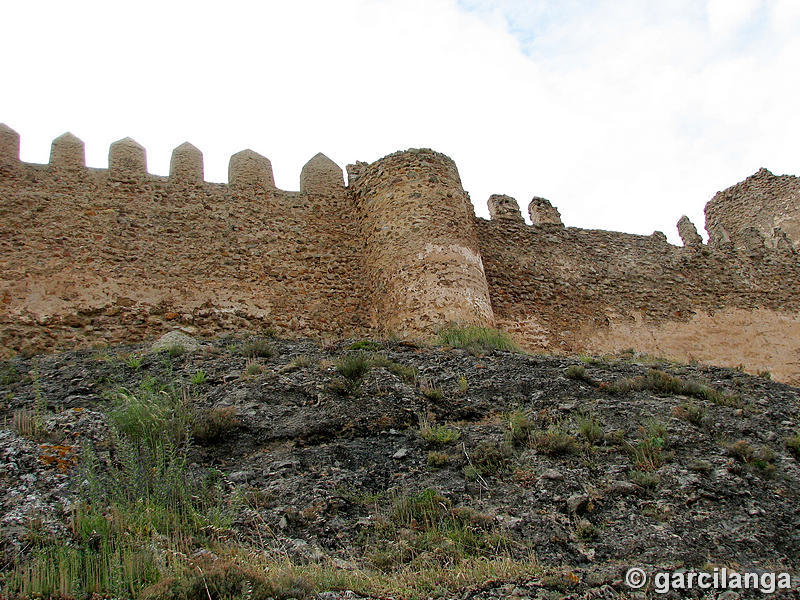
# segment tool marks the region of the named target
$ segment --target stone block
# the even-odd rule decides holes
[[[176,183],[191,184],[201,184],[204,179],[204,165],[202,152],[187,141],[173,150],[170,163],[170,179]]]
[[[52,168],[62,170],[79,170],[85,168],[85,147],[84,142],[69,132],[67,132],[58,137],[52,142],[51,147],[49,166]]]
[[[506,219],[523,221],[520,209],[516,199],[506,195],[492,194],[488,201],[488,207],[491,219]]]
[[[330,159],[322,153],[318,153],[305,164],[301,172],[300,181],[300,191],[304,193],[327,194],[334,194],[344,189],[344,181],[342,169]]]
[[[533,197],[528,206],[528,211],[531,223],[535,225],[546,224],[550,224],[563,225],[559,212],[547,199],[540,197]]]
[[[275,189],[275,185],[271,163],[267,158],[249,149],[247,149],[231,156],[229,163],[229,184],[233,186],[244,187],[253,187],[269,189]]]
[[[132,180],[144,177],[147,173],[146,157],[146,153],[145,149],[131,138],[127,137],[113,143],[110,148],[109,153],[109,174],[112,180]]]
[[[18,133],[3,123],[0,123],[0,170],[9,170],[16,169],[20,161],[20,137]]]

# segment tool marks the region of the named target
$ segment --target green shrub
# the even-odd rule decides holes
[[[186,389],[148,377],[134,390],[120,389],[109,395],[110,462],[101,461],[89,441],[84,444],[76,485],[77,497],[71,513],[72,538],[68,542],[46,539],[4,578],[4,591],[15,597],[81,598],[96,597],[137,597],[142,588],[155,582],[160,575],[165,550],[174,555],[187,554],[230,526],[236,503],[223,492],[221,474],[212,470],[205,472],[188,468],[188,457],[191,447],[190,429],[193,417],[190,399]]]
[[[576,418],[579,436],[580,435],[592,444],[596,444],[600,442],[604,439],[604,431],[602,426],[596,417],[591,415],[579,414]]]
[[[488,353],[495,350],[519,352],[520,350],[507,333],[496,329],[485,327],[470,326],[462,328],[452,327],[445,328],[438,333],[437,341],[439,345],[466,349],[475,354]]]
[[[661,480],[659,475],[650,470],[634,470],[629,473],[629,479],[634,483],[645,489],[653,489],[657,487]]]
[[[204,370],[200,369],[191,375],[191,379],[190,377],[190,382],[195,385],[200,385],[206,382],[207,376]]]
[[[167,355],[173,358],[179,357],[184,354],[186,350],[184,346],[178,343],[174,343],[165,347],[163,350]]]
[[[311,358],[307,355],[302,354],[295,357],[288,365],[290,369],[307,368],[312,366],[313,362]]]
[[[239,346],[239,353],[248,358],[272,358],[276,353],[274,346],[269,340],[261,338],[257,338],[248,341]]]
[[[514,445],[524,445],[529,443],[530,439],[530,433],[533,426],[525,413],[522,410],[518,409],[507,415],[506,419],[508,428],[508,433],[509,441]]]
[[[419,435],[426,441],[431,444],[438,445],[444,445],[453,443],[460,438],[460,432],[456,429],[448,427],[445,425],[431,425],[429,421],[424,417],[420,419]]]
[[[20,381],[22,378],[17,369],[12,363],[4,363],[0,368],[0,385],[9,385]]]
[[[386,369],[406,383],[412,384],[417,381],[418,374],[416,368],[398,363],[391,360],[387,357],[381,354],[372,354],[367,356],[370,367],[381,367]]]
[[[561,423],[553,423],[545,430],[533,435],[532,440],[532,445],[538,452],[552,456],[556,456],[568,454],[576,452],[578,448],[576,440],[567,430],[565,424]]]
[[[140,369],[143,361],[143,356],[139,354],[135,354],[131,353],[124,356],[123,359],[124,364],[129,368],[133,370],[137,370]]]
[[[421,392],[424,396],[430,400],[436,401],[440,401],[444,399],[444,393],[441,387],[437,386],[429,380],[421,381],[419,388]]]
[[[509,553],[510,540],[497,526],[491,517],[466,507],[454,507],[451,501],[430,488],[416,494],[403,496],[395,499],[385,518],[376,520],[378,526],[368,546],[380,548],[367,554],[371,563],[380,569],[389,570],[409,563],[419,565],[454,565],[469,557],[491,557]]]
[[[800,430],[786,440],[786,446],[796,457],[800,458]]]
[[[263,367],[257,362],[252,358],[247,360],[244,371],[246,375],[252,377],[256,377],[262,373]]]
[[[627,450],[635,468],[641,471],[654,471],[670,460],[671,460],[673,453],[666,451],[667,441],[667,432],[666,427],[663,423],[654,420],[648,422],[644,427],[640,428],[640,438],[636,444],[627,443]]]
[[[313,588],[310,582],[302,578],[285,574],[268,579],[255,571],[224,560],[204,560],[191,564],[185,572],[175,577],[168,578],[143,591],[140,597],[144,600],[229,600],[279,600],[298,599],[303,600],[312,596]]]
[[[684,403],[675,409],[675,415],[698,427],[702,426],[702,424],[705,418],[705,410],[701,407],[697,405],[692,401]]]
[[[473,469],[466,469],[465,474],[472,472],[475,476],[480,475],[488,475],[496,473],[505,468],[512,451],[509,446],[505,444],[500,444],[489,441],[483,441],[473,448],[469,454],[469,466]]]
[[[367,354],[363,352],[356,352],[344,355],[335,361],[335,367],[338,373],[343,377],[353,382],[360,381],[372,366],[372,362]]]
[[[450,457],[447,453],[435,451],[430,451],[427,456],[427,463],[430,468],[434,469],[438,469],[442,468],[446,466],[450,463]]]
[[[740,407],[742,398],[735,394],[725,394],[711,387],[696,381],[682,379],[657,369],[650,369],[646,375],[630,378],[625,378],[609,383],[600,384],[600,388],[617,395],[624,395],[631,392],[647,390],[662,394],[689,396],[726,406]]]
[[[208,443],[216,441],[222,438],[241,425],[236,408],[232,406],[226,406],[222,407],[216,407],[195,413],[192,423],[192,439],[201,443]]]
[[[770,448],[766,446],[756,449],[750,443],[745,440],[739,440],[727,446],[727,453],[739,461],[754,469],[760,474],[770,478],[776,469],[774,462],[776,458],[775,452]]]
[[[582,381],[589,383],[594,383],[594,380],[587,374],[584,365],[571,365],[564,370],[564,376],[569,379],[577,380]]]
[[[138,388],[134,392],[121,387],[111,396],[112,406],[109,415],[114,426],[126,439],[138,446],[145,446],[153,449],[165,443],[178,445],[186,441],[192,418],[188,392],[177,387],[173,384],[165,384],[149,377],[144,379]]]
[[[738,460],[744,463],[747,463],[751,461],[755,454],[755,450],[750,443],[745,440],[737,440],[737,441],[729,445],[726,450],[729,455]]]

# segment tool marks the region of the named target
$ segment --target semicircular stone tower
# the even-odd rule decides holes
[[[461,325],[492,325],[494,320],[485,275],[474,228],[474,211],[462,186],[455,163],[448,156],[426,149],[393,153],[369,165],[362,163],[348,167],[349,181],[360,217],[360,233],[363,238],[366,282],[366,302],[372,326],[379,330],[405,337],[432,333],[449,322]]]

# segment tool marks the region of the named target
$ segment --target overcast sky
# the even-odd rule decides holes
[[[487,217],[486,200],[494,192],[516,197],[524,213],[532,195],[550,198],[567,225],[648,234],[661,229],[676,243],[675,222],[686,213],[703,232],[702,206],[716,193],[766,166],[775,173],[800,173],[800,0],[413,0],[225,1],[50,2],[38,0],[0,3],[2,74],[0,120],[20,132],[22,160],[47,163],[51,140],[67,130],[86,141],[88,165],[106,168],[109,143],[129,135],[146,148],[150,173],[167,174],[172,149],[187,140],[204,151],[206,180],[225,182],[229,155],[248,147],[270,158],[279,188],[297,190],[301,166],[319,150],[342,166],[411,147],[430,147],[454,158],[478,214]]]

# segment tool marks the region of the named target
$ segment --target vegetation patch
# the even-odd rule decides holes
[[[506,419],[508,430],[508,438],[512,445],[528,445],[530,441],[530,437],[533,426],[531,422],[523,410],[518,409],[506,415]]]
[[[630,378],[624,378],[608,383],[599,383],[599,388],[617,395],[623,395],[633,392],[646,390],[665,395],[684,395],[712,402],[720,405],[736,407],[741,406],[741,398],[736,394],[725,394],[709,386],[693,380],[686,380],[669,374],[664,371],[656,369],[650,369],[646,375]]]
[[[248,358],[272,358],[276,353],[275,347],[268,339],[260,338],[252,339],[240,345],[238,348],[240,354]]]
[[[476,479],[485,475],[491,475],[497,473],[505,468],[512,453],[510,446],[504,443],[494,443],[490,441],[482,441],[468,453],[468,464],[464,469],[465,476],[470,479]]]
[[[491,517],[466,507],[454,507],[452,502],[432,489],[427,489],[416,494],[400,496],[393,501],[391,507],[377,518],[367,546],[374,549],[369,554],[369,560],[375,567],[384,571],[394,570],[404,565],[454,565],[471,558],[485,558],[506,556],[510,555],[511,539],[495,523]]]
[[[564,370],[564,375],[566,378],[586,382],[594,385],[596,383],[586,372],[586,368],[582,365],[571,365]]]
[[[800,432],[798,432],[786,439],[786,445],[789,450],[796,456],[794,457],[800,458]]]
[[[428,444],[439,445],[447,445],[455,442],[460,438],[461,434],[457,429],[449,427],[445,425],[432,425],[427,418],[421,417],[420,422],[419,434]]]
[[[753,446],[746,440],[741,439],[728,445],[726,448],[727,453],[741,463],[749,467],[759,474],[768,477],[772,476],[776,469],[774,462],[776,458],[776,454],[771,448],[764,446],[757,448]]]
[[[654,471],[673,458],[673,453],[667,450],[667,433],[666,426],[658,421],[651,421],[644,426],[640,428],[640,437],[636,443],[626,442],[628,453],[635,469],[642,471]]]
[[[186,556],[195,544],[211,544],[216,537],[215,532],[227,530],[236,509],[217,471],[189,472],[187,458],[191,445],[190,429],[192,422],[191,402],[186,392],[174,384],[160,382],[153,378],[145,378],[139,387],[132,391],[120,389],[108,396],[112,404],[109,414],[111,444],[110,461],[100,459],[90,444],[83,445],[77,479],[79,499],[73,508],[70,523],[72,540],[41,539],[27,559],[7,574],[5,584],[12,596],[68,598],[95,595],[102,597],[138,597],[142,589],[155,583],[163,576],[163,569],[180,570],[174,563],[164,564],[160,556]],[[75,463],[75,449],[65,446],[44,445],[41,458],[68,469]]]
[[[677,417],[683,419],[696,426],[701,427],[705,419],[705,410],[700,406],[690,400],[674,408],[672,413]]]
[[[565,455],[577,452],[578,446],[576,439],[569,432],[564,422],[557,422],[551,424],[544,430],[537,433],[532,436],[532,446],[540,453],[552,456],[558,456]]]
[[[495,350],[519,352],[520,348],[510,337],[506,332],[492,328],[472,326],[463,328],[449,327],[438,332],[437,341],[439,345],[466,349],[475,354],[486,354]]]
[[[371,340],[360,340],[350,345],[348,349],[352,351],[359,351],[376,352],[382,349],[382,345],[378,342]]]
[[[604,440],[605,434],[603,427],[598,417],[587,414],[577,414],[576,419],[578,434],[592,445],[600,443]]]

